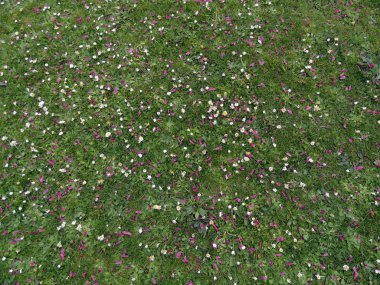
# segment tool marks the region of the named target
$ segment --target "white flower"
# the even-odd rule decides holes
[[[104,239],[104,235],[100,235],[102,236],[98,236],[97,238],[99,241],[103,241]]]
[[[40,101],[38,104],[38,105],[41,109],[44,105],[46,103],[44,101]]]
[[[107,138],[111,136],[111,133],[110,132],[106,132],[105,136],[107,137]]]
[[[156,210],[161,210],[161,205],[154,205],[152,208]]]
[[[61,248],[62,246],[62,244],[60,240],[57,245],[58,248]]]
[[[155,259],[155,256],[153,255],[149,257],[149,259],[152,263]]]
[[[144,140],[142,136],[139,136],[138,141],[140,143]]]
[[[77,231],[81,232],[82,230],[82,226],[80,223],[76,228]]]
[[[13,141],[10,142],[10,146],[15,147],[17,144],[17,142],[13,140]]]
[[[348,271],[349,270],[349,266],[348,265],[344,265],[343,268],[343,270]]]

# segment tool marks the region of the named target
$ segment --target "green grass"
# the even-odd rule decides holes
[[[380,284],[379,225],[379,107],[380,61],[379,4],[375,1],[297,1],[291,0],[251,1],[62,1],[0,1],[0,83],[0,124],[2,169],[0,175],[0,281],[4,284],[368,284]]]

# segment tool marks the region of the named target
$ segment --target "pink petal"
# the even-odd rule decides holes
[[[64,261],[65,255],[65,251],[63,247],[60,252],[60,258],[63,262]]]

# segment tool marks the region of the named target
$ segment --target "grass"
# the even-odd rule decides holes
[[[375,1],[300,1],[288,0],[258,1],[27,1],[0,2],[0,119],[2,168],[0,172],[0,279],[3,284],[360,284],[380,284],[379,226],[379,106],[380,62],[379,4]]]

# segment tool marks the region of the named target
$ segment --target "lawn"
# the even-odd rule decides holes
[[[380,0],[251,0],[144,1],[98,0],[0,0],[0,244],[0,284],[201,284],[380,284],[380,168]]]

